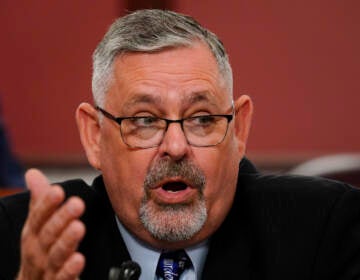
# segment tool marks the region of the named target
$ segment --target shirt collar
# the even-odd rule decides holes
[[[142,273],[141,272],[140,280],[150,279],[148,275],[155,275],[157,265],[161,252],[162,251],[149,246],[131,234],[121,223],[116,216],[117,225],[132,259],[140,265]],[[190,247],[184,249],[188,255],[191,260],[194,267],[197,279],[201,279],[201,277],[206,258],[208,251],[208,242],[207,240],[194,246]]]

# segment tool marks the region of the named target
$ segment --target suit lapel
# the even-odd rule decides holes
[[[246,211],[246,199],[243,191],[246,187],[238,183],[238,186],[233,205],[227,217],[217,232],[212,237],[210,241],[210,247],[207,259],[204,268],[203,275],[203,279],[239,279],[244,280],[251,279],[252,267],[252,262],[253,246],[250,228],[250,223]]]
[[[86,267],[81,276],[82,279],[107,279],[109,271],[111,267],[119,267],[123,262],[131,259],[116,223],[114,212],[106,194],[102,179],[99,177],[94,181],[93,188],[93,195],[89,196],[85,201],[87,210],[82,219],[86,226],[86,234],[80,246],[79,251],[86,255]]]
[[[246,280],[251,279],[251,255],[252,251],[250,238],[246,232],[242,232],[238,229],[237,236],[227,235],[221,236],[217,234],[211,239],[209,253],[204,268],[203,275],[203,279],[237,279]]]

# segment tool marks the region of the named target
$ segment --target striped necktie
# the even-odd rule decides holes
[[[184,250],[179,250],[177,251],[163,252],[160,256],[159,261],[157,266],[156,275],[161,278],[165,280],[179,280],[181,275],[184,271],[184,270],[188,268],[192,265],[190,260],[188,256]]]

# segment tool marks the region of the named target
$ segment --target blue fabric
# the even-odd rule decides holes
[[[157,272],[157,276],[159,276],[166,280],[178,280],[180,279],[180,275],[184,272],[184,270],[190,266],[191,266],[191,262],[189,258],[184,250],[179,250],[177,251],[165,252],[160,255],[159,263],[158,264],[156,274]]]
[[[25,187],[24,174],[23,168],[13,154],[12,154],[10,145],[7,136],[5,128],[0,111],[0,187]]]

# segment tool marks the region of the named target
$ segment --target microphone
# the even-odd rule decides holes
[[[109,272],[109,280],[138,280],[141,273],[141,269],[138,263],[135,262],[130,260],[131,261],[126,261],[121,264],[120,268],[116,267],[112,267]]]

